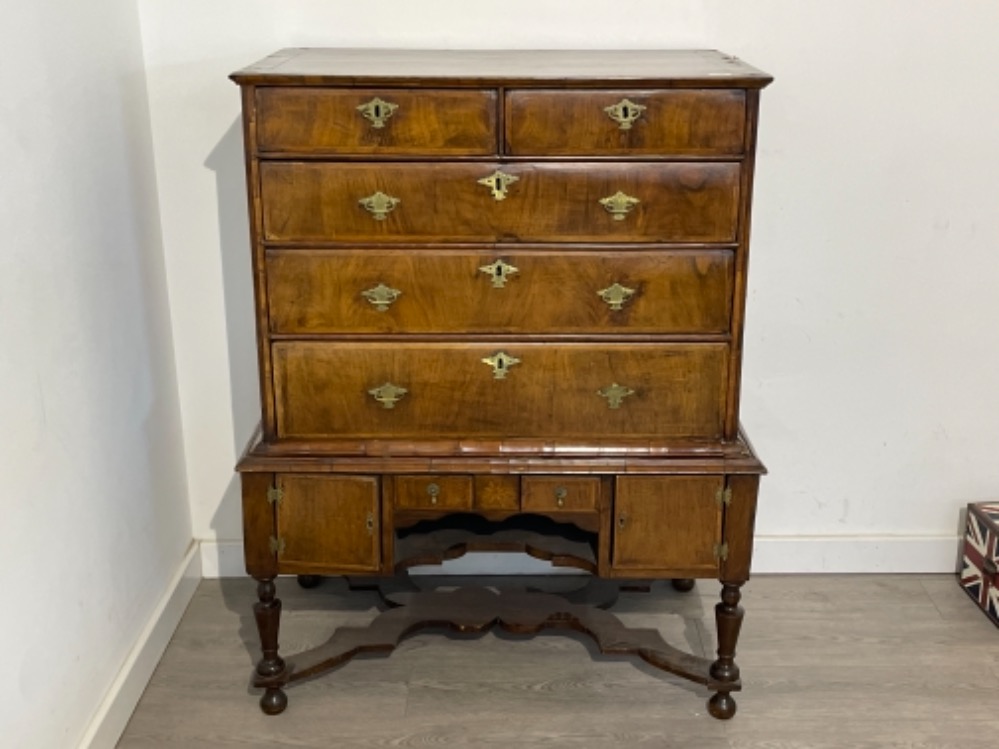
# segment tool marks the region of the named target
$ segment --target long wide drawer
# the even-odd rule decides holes
[[[608,333],[723,333],[729,329],[734,254],[729,250],[627,251],[606,247],[602,252],[577,252],[438,250],[275,250],[268,253],[266,268],[271,332],[287,334],[366,333],[493,333],[550,332]]]
[[[740,165],[734,162],[601,164],[539,163],[495,164],[467,163],[333,163],[263,162],[260,167],[264,237],[268,241],[423,241],[698,242],[732,243],[736,237],[739,194]]]
[[[360,154],[379,155],[420,154],[444,156],[489,155],[497,152],[495,91],[432,89],[419,90],[288,87],[264,87],[257,90],[257,145],[263,153],[274,152],[296,154]]]
[[[506,98],[506,139],[508,152],[515,155],[607,155],[728,156],[742,154],[745,143],[745,93],[740,90],[673,89],[669,90],[516,90],[508,92]]]
[[[721,435],[728,353],[726,344],[592,344],[508,343],[349,343],[292,341],[272,345],[278,436],[284,438],[308,439],[335,436],[414,438],[428,434],[449,438],[506,436],[577,438],[600,436],[717,438]]]

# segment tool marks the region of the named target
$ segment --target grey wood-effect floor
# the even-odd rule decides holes
[[[251,609],[255,594],[252,580],[203,581],[118,745],[123,748],[218,747],[686,747],[693,749],[724,747],[923,747],[935,749],[993,745],[999,735],[999,632],[960,590],[953,576],[758,576],[744,587],[745,620],[737,656],[744,681],[735,718],[724,723],[706,715],[707,690],[630,659],[601,657],[586,636],[551,634],[525,639],[490,633],[475,639],[424,632],[405,641],[391,656],[357,659],[326,676],[289,688],[289,708],[281,716],[265,717],[256,706],[260,691],[249,689],[249,677],[259,649]],[[630,627],[658,627],[669,642],[704,656],[714,649],[713,607],[720,587],[715,581],[699,581],[694,592],[680,595],[661,582],[648,593],[624,593],[613,609]],[[300,590],[294,578],[280,578],[277,591],[284,604],[281,637],[282,652],[291,653],[324,642],[336,625],[362,625],[378,612],[375,594],[349,591],[341,580],[331,579],[313,591]]]

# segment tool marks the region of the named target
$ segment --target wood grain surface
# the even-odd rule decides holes
[[[456,163],[343,163],[261,162],[260,169],[264,239],[271,242],[304,241],[355,241],[388,242],[436,241],[679,242],[732,242],[736,239],[740,165],[733,162],[689,163]],[[641,201],[622,220],[610,214],[598,201],[620,192]],[[379,192],[400,201],[381,221],[358,202]],[[505,200],[495,200],[490,188],[478,183],[499,169],[519,180],[508,187]]]
[[[590,155],[731,156],[741,154],[744,144],[745,96],[744,91],[661,90],[657,91],[623,89],[594,91],[515,90],[507,92],[505,117],[507,153],[518,155]],[[644,108],[637,119],[624,129],[604,109],[618,104],[624,100]]]
[[[726,348],[725,344],[625,345],[511,343],[500,345],[481,343],[427,344],[403,342],[354,344],[348,347],[325,342],[285,342],[273,345],[279,435],[288,438],[320,438],[324,436],[419,437],[428,434],[457,437],[548,436],[561,439],[590,436],[598,423],[601,435],[711,438],[720,436],[725,388]],[[408,391],[392,408],[384,408],[369,391],[389,382]],[[521,361],[508,367],[505,379],[496,379],[493,368],[482,360],[501,352]],[[598,392],[615,383],[633,390],[616,409]]]
[[[629,251],[611,245],[594,250],[567,252],[497,248],[486,250],[449,250],[441,247],[388,250],[269,250],[266,265],[271,331],[276,334],[411,333],[517,333],[524,334],[567,333],[616,335],[635,333],[676,334],[723,334],[729,330],[734,258],[730,250]],[[381,285],[397,290],[400,294],[382,310],[362,294]],[[617,283],[634,293],[615,309],[598,294]],[[481,270],[500,260],[516,269],[496,288],[493,276]]]

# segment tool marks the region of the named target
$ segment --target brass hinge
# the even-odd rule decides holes
[[[729,553],[729,548],[727,543],[715,544],[713,548],[713,553],[716,559],[720,561],[726,561]]]
[[[277,554],[279,556],[283,554],[285,550],[286,544],[285,539],[271,536],[269,540],[269,545],[271,553]]]
[[[275,486],[268,488],[267,497],[268,502],[273,505],[280,502],[283,498],[283,490]]]
[[[730,506],[732,498],[732,492],[731,488],[721,488],[716,493],[716,500],[719,506],[719,507],[726,506],[724,507]]]

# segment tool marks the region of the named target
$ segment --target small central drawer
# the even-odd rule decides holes
[[[522,480],[522,507],[525,512],[592,512],[598,509],[600,490],[600,479],[595,477],[535,476],[524,476]]]
[[[472,477],[459,475],[423,475],[419,476],[396,476],[395,481],[395,507],[402,509],[468,509],[472,507],[474,494]]]
[[[490,155],[497,151],[496,122],[496,94],[492,91],[433,89],[418,90],[291,87],[263,87],[257,90],[257,143],[261,153],[389,155],[420,154],[443,156]]]
[[[508,93],[506,99],[506,129],[507,151],[513,155],[583,155],[734,156],[741,154],[745,147],[745,93],[740,90],[601,90],[597,91],[517,90]]]

